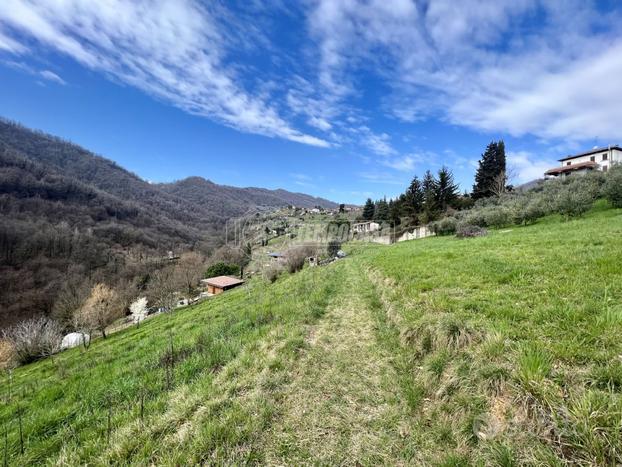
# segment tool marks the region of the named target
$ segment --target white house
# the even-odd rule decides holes
[[[622,163],[622,149],[618,144],[604,148],[595,148],[589,151],[578,154],[565,157],[560,160],[561,166],[550,169],[545,172],[545,178],[551,178],[564,177],[574,173],[583,174],[592,170],[596,170],[607,171],[612,164],[618,163]]]
[[[352,229],[354,233],[365,233],[378,231],[380,228],[380,224],[377,223],[372,221],[367,221],[369,222],[365,222],[353,224]]]

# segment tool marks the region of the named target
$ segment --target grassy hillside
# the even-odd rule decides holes
[[[388,246],[356,245],[347,259],[282,278],[272,285],[257,281],[202,304],[162,316],[94,343],[88,351],[76,349],[19,369],[2,382],[0,421],[7,431],[9,465],[33,463],[210,464],[252,463],[289,464],[442,464],[446,465],[611,464],[622,463],[622,306],[622,212],[599,205],[584,218],[568,222],[550,216],[531,226],[494,231],[487,237],[471,239],[431,238]],[[24,451],[21,455],[20,417]]]

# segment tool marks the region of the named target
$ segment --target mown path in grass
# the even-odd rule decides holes
[[[396,384],[397,376],[392,365],[392,356],[378,339],[380,322],[372,304],[377,302],[373,285],[359,267],[357,262],[348,260],[342,294],[336,295],[325,316],[310,330],[307,338],[307,349],[304,356],[297,361],[280,407],[281,414],[264,434],[259,448],[267,464],[293,465],[309,464],[342,465],[405,464],[404,444],[408,429],[408,411],[403,402]]]

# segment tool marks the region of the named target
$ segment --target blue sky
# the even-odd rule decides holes
[[[413,176],[448,165],[463,189],[471,188],[476,162],[488,142],[503,137],[517,184],[538,177],[561,156],[596,145],[621,144],[622,72],[622,5],[614,0],[607,2],[536,0],[480,1],[341,0],[213,2],[194,0],[104,0],[4,0],[0,6],[0,112],[2,116],[73,141],[111,159],[149,181],[170,181],[197,174],[222,184],[290,189],[345,202],[361,203],[366,199],[400,194]]]

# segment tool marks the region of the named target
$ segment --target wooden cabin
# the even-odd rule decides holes
[[[238,278],[227,276],[219,276],[205,279],[201,281],[206,288],[208,293],[214,295],[220,294],[225,291],[243,284],[244,280]]]

